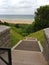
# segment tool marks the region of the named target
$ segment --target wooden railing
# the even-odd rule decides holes
[[[0,60],[1,60],[7,65],[12,65],[12,60],[11,53],[11,49],[9,48],[0,48]],[[6,60],[2,57],[2,53],[4,55],[7,51],[8,59],[8,63],[7,60]]]

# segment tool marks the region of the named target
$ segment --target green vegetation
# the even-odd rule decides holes
[[[30,34],[27,36],[23,36],[19,33],[15,31],[17,31],[17,28],[13,27],[13,29],[11,26],[10,33],[11,43],[11,47],[15,45],[16,44],[18,44],[16,43],[26,37],[28,37],[37,38],[41,43],[42,45],[44,40],[44,35],[43,30],[38,31]]]
[[[15,24],[16,31],[23,36],[24,36],[28,35],[27,28],[29,25],[27,24]]]
[[[35,13],[35,21],[34,28],[37,32],[37,30],[41,30],[41,29],[49,27],[49,5],[45,5],[47,6],[41,6],[40,9],[39,7]]]
[[[44,41],[44,35],[43,30],[39,30],[41,31],[38,31],[29,35],[28,36],[28,37],[37,38],[41,43],[42,45]]]
[[[11,43],[11,47],[15,45],[17,42],[18,44],[18,40],[19,41],[24,38],[23,37],[23,36],[18,33],[14,30],[17,30],[12,28],[10,30],[10,35]]]

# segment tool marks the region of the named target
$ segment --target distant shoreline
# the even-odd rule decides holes
[[[15,24],[33,24],[31,23],[35,20],[31,19],[22,19],[12,20],[4,19],[0,19],[3,23],[4,22]]]

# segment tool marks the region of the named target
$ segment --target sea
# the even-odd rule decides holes
[[[19,20],[20,18],[20,20],[24,19],[28,19],[29,21],[29,19],[33,20],[34,19],[34,15],[0,15],[0,19],[4,19],[13,20]]]

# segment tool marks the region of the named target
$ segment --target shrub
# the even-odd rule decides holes
[[[35,13],[35,21],[34,28],[36,31],[41,29],[49,27],[49,5],[45,5],[47,6],[41,6],[40,9],[39,7]]]

